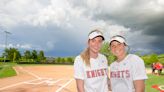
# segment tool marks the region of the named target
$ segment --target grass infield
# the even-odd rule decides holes
[[[17,75],[16,74],[16,73],[12,66],[16,65],[13,63],[6,63],[0,62],[0,78],[9,77]]]
[[[163,75],[158,76],[156,75],[148,74],[148,80],[146,80],[146,91],[144,92],[160,92],[160,91],[154,88],[151,87],[154,85],[158,85],[159,88],[161,86],[163,90],[162,92],[164,92],[164,73],[161,74]]]

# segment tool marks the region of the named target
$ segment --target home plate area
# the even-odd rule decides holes
[[[42,78],[40,79],[36,79],[24,82],[23,82],[19,85],[8,88],[2,91],[1,89],[1,92],[70,92],[72,91],[68,88],[66,87],[74,80],[72,79],[58,79],[46,78]]]
[[[40,65],[36,66],[16,66],[15,69],[17,73],[17,76],[10,77],[6,78],[0,79],[0,92],[76,92],[76,85],[75,81],[73,77],[73,68],[72,66],[52,65]]]

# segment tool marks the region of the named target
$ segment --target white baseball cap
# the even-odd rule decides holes
[[[117,35],[115,36],[114,36],[110,39],[109,43],[110,45],[112,41],[117,41],[121,43],[125,43],[127,46],[126,40],[123,36]]]
[[[94,30],[90,32],[88,36],[89,38],[87,39],[92,39],[99,36],[102,37],[103,40],[105,40],[105,39],[102,32],[98,30]]]

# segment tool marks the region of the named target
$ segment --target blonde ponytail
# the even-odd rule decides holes
[[[90,57],[89,48],[86,48],[80,55],[86,65],[86,66],[90,66]]]

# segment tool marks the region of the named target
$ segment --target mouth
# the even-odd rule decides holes
[[[97,51],[99,50],[101,50],[97,47],[92,48]]]

